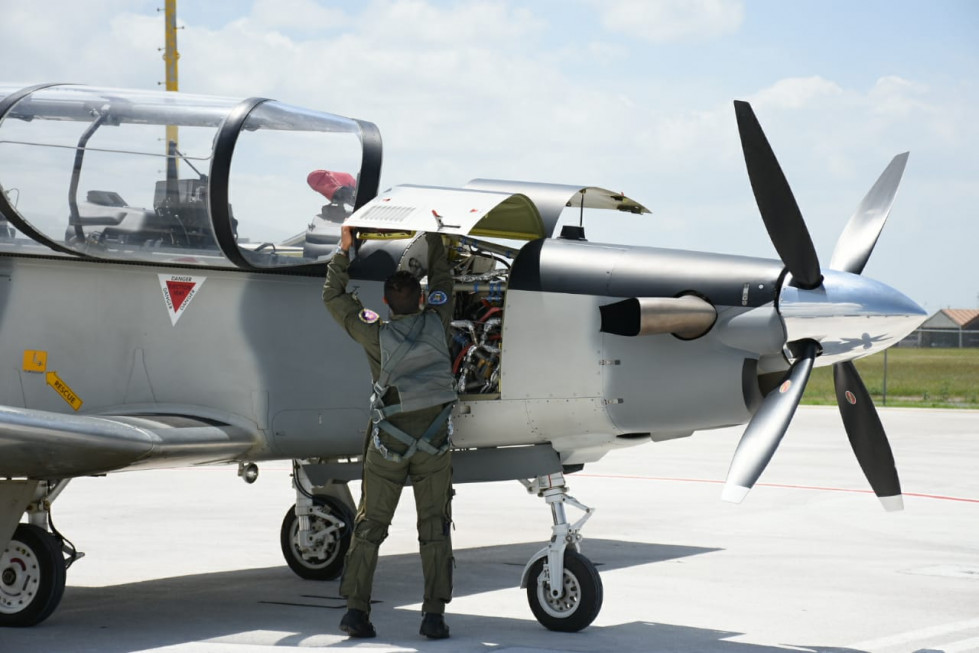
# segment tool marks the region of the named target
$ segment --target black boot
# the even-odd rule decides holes
[[[430,639],[444,639],[449,637],[449,629],[445,622],[442,614],[430,613],[424,613],[423,620],[420,629],[420,634],[425,636]]]
[[[356,609],[348,609],[340,623],[340,630],[344,632],[353,638],[372,638],[376,636],[376,632],[367,615],[364,611]]]

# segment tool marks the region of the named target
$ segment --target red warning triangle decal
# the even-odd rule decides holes
[[[182,305],[187,298],[191,293],[197,284],[193,282],[177,281],[173,281],[167,280],[166,284],[173,307],[174,311],[179,312]]]
[[[175,325],[180,317],[190,304],[191,301],[200,289],[207,277],[201,277],[178,275],[171,275],[159,274],[161,288],[172,325]]]

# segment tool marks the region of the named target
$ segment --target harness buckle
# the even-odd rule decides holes
[[[382,443],[379,433],[379,429],[375,426],[373,430],[373,443],[378,452],[388,461],[396,463],[402,462],[403,458],[402,455],[391,451]]]

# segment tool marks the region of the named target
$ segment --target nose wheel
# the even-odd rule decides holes
[[[44,620],[56,609],[64,593],[66,578],[66,565],[60,540],[38,527],[28,524],[19,524],[10,542],[0,558],[0,626],[25,627],[34,625]]]
[[[562,578],[557,582],[552,581],[545,558],[537,559],[530,568],[530,581],[527,587],[527,597],[533,614],[541,624],[550,630],[565,632],[576,632],[590,625],[600,611],[603,601],[603,586],[595,565],[589,560],[575,551],[565,551]]]

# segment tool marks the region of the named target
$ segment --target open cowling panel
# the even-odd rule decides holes
[[[503,324],[511,268],[525,242],[551,237],[556,230],[562,213],[570,211],[577,215],[585,209],[614,210],[631,213],[649,213],[646,208],[621,194],[595,187],[479,179],[471,181],[464,189],[407,185],[388,189],[349,217],[343,224],[356,229],[361,240],[414,239],[405,249],[398,266],[424,278],[427,252],[421,232],[441,233],[450,245],[450,256],[455,282],[455,305],[451,349],[457,392],[466,399],[495,399],[500,397],[501,359],[503,348]]]

